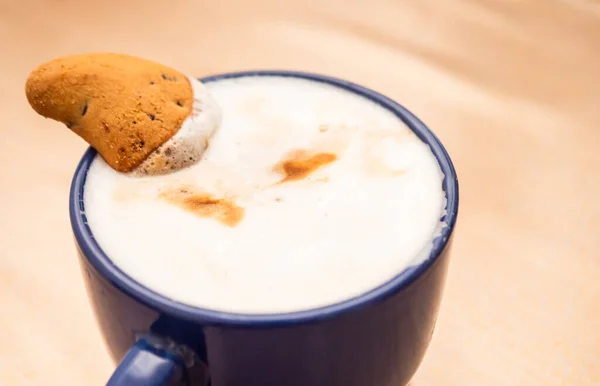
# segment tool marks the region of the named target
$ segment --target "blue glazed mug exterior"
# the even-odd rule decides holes
[[[99,325],[113,359],[120,364],[107,384],[113,386],[127,385],[296,386],[400,386],[408,383],[422,360],[434,330],[449,261],[449,251],[458,209],[458,185],[456,173],[449,157],[442,145],[423,123],[403,107],[383,95],[349,82],[320,75],[282,71],[257,71],[224,74],[201,79],[206,82],[227,78],[271,75],[302,78],[326,83],[343,88],[372,100],[393,112],[430,146],[444,174],[443,185],[447,200],[446,213],[442,219],[446,225],[436,239],[429,259],[402,272],[386,283],[360,296],[329,306],[305,311],[271,315],[245,315],[197,308],[171,300],[138,283],[119,269],[100,248],[87,224],[83,199],[84,186],[87,172],[96,154],[91,148],[86,152],[76,170],[71,188],[70,203],[70,217],[86,287]]]

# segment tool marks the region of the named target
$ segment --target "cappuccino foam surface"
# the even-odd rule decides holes
[[[116,266],[140,283],[167,297],[186,304],[216,310],[253,314],[299,311],[331,304],[360,295],[386,282],[408,267],[428,259],[434,237],[439,234],[446,200],[442,187],[443,174],[431,150],[392,112],[367,99],[331,85],[297,78],[266,76],[250,76],[211,82],[205,85],[221,109],[221,122],[200,161],[189,167],[167,175],[138,177],[114,171],[97,155],[87,175],[84,195],[85,213],[94,237]]]

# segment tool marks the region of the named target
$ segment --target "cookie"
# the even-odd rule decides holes
[[[100,53],[64,57],[53,60],[40,66],[31,73],[26,83],[26,94],[30,104],[40,115],[63,123],[92,146],[112,168],[120,172],[134,172],[144,174],[157,174],[180,168],[197,161],[205,149],[220,120],[218,107],[200,82],[166,66],[136,57],[120,54]]]

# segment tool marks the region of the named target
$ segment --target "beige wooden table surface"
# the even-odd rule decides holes
[[[95,51],[125,52],[153,59],[198,76],[241,69],[300,69],[342,77],[379,90],[406,105],[431,126],[448,148],[458,170],[461,187],[461,205],[452,263],[438,326],[426,358],[412,386],[529,385],[600,385],[600,80],[600,3],[596,0],[379,0],[375,1],[257,0],[234,1],[54,0],[0,1],[0,134],[0,385],[103,385],[112,368],[84,291],[70,231],[67,207],[69,181],[86,144],[57,123],[40,118],[28,107],[24,94],[24,81],[31,68],[58,55]]]

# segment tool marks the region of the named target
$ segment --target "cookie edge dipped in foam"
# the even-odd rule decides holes
[[[31,106],[40,115],[61,122],[96,149],[107,164],[116,171],[141,176],[167,174],[198,162],[209,144],[210,139],[220,124],[221,116],[219,107],[201,82],[164,65],[140,58],[123,54],[105,53],[95,53],[61,57],[42,64],[31,72],[26,83],[26,95]]]

